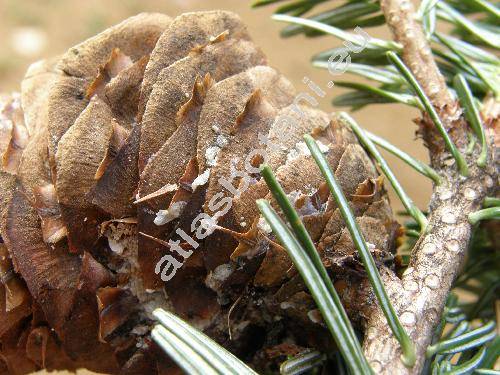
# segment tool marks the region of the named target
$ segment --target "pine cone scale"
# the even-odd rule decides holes
[[[298,94],[289,80],[267,64],[264,54],[251,40],[241,19],[228,11],[187,13],[173,19],[159,14],[139,14],[74,47],[60,58],[31,67],[22,85],[22,108],[12,99],[3,107],[0,118],[0,149],[6,161],[0,174],[0,232],[13,264],[16,283],[26,284],[25,295],[20,291],[18,315],[2,310],[0,316],[8,317],[0,325],[0,364],[13,373],[24,373],[44,366],[51,369],[81,367],[112,373],[160,373],[174,369],[148,336],[154,307],[169,308],[260,368],[274,365],[266,353],[285,342],[321,349],[332,345],[331,337],[320,321],[314,303],[286,253],[267,228],[254,202],[264,197],[278,208],[258,170],[262,162],[269,164],[303,220],[330,271],[344,270],[334,275],[354,288],[364,279],[356,253],[321,174],[301,138],[305,132],[314,135],[354,209],[363,233],[384,254],[392,251],[395,227],[388,201],[373,164],[352,133],[333,116],[304,104],[304,94]],[[213,234],[200,227],[201,217],[213,218]],[[14,349],[9,340],[15,334],[24,335],[23,345]],[[22,359],[31,365],[14,371],[16,361]],[[23,140],[19,149],[11,151],[15,139]]]

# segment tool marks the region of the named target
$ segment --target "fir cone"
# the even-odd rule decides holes
[[[20,96],[1,97],[0,143],[3,162],[0,177],[1,190],[0,299],[0,373],[23,374],[39,369],[73,369],[83,367],[104,373],[166,373],[175,368],[147,335],[153,323],[151,313],[157,306],[174,311],[257,368],[272,371],[283,358],[305,348],[327,349],[334,345],[309,294],[283,248],[275,240],[254,204],[257,198],[272,198],[257,168],[264,161],[271,166],[307,226],[352,318],[362,329],[363,313],[360,309],[370,294],[358,288],[366,284],[364,272],[341,216],[301,136],[310,132],[319,142],[347,197],[377,261],[390,266],[397,229],[381,180],[373,164],[350,131],[330,115],[307,105],[314,93],[298,95],[290,82],[267,64],[264,54],[251,40],[240,18],[229,12],[215,11],[184,14],[174,19],[160,14],[139,14],[74,47],[60,57],[31,65],[22,83]]]

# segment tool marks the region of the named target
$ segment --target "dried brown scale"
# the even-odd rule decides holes
[[[226,139],[226,143],[219,152],[216,163],[211,169],[205,200],[204,211],[213,217],[219,209],[209,203],[217,194],[219,200],[232,195],[226,190],[222,190],[219,178],[225,178],[230,181],[231,169],[244,170],[244,160],[240,160],[254,150],[258,142],[258,133],[267,134],[277,110],[271,104],[264,99],[261,90],[255,90],[245,105],[244,111],[239,115],[237,124]],[[228,257],[232,254],[237,244],[229,233],[218,231],[210,237],[215,245],[213,249],[207,249],[205,257],[205,265],[211,270],[227,261]],[[229,210],[219,222],[222,227],[239,232],[246,229],[241,225],[242,219]],[[253,222],[253,218],[247,222]],[[239,162],[234,163],[235,159]]]
[[[154,213],[160,209],[169,207],[174,197],[180,193],[191,194],[182,185],[182,178],[190,185],[199,172],[195,158],[196,153],[197,123],[200,111],[204,102],[207,90],[214,84],[208,73],[202,81],[200,76],[195,80],[190,100],[180,108],[176,120],[178,126],[171,138],[167,140],[157,153],[153,156],[141,175],[138,191],[138,197],[146,197],[165,186],[180,186],[177,191],[173,190],[155,199],[149,199],[138,204],[138,217],[141,219],[138,226],[138,230],[151,236],[156,237],[168,235],[168,231],[172,229],[171,225],[158,226],[153,223]],[[161,287],[162,283],[154,272],[154,268],[161,257],[164,249],[149,238],[142,236],[138,239],[141,250],[139,254],[139,262],[143,270],[146,287],[151,289]],[[165,174],[164,170],[169,170],[170,174]]]
[[[86,197],[95,183],[95,176],[100,164],[105,157],[113,132],[112,110],[96,95],[75,122],[58,143],[58,152],[55,156],[57,161],[57,178],[56,187],[60,203],[71,207],[84,208],[88,205]]]
[[[311,132],[315,129],[324,129],[331,119],[325,112],[300,104],[297,106],[295,104],[284,108],[278,113],[268,135],[269,141],[277,146],[270,151],[269,159],[267,162],[270,167],[274,169],[278,168],[286,161],[286,157],[289,149],[293,148],[297,143],[302,141],[302,135]],[[287,133],[287,138],[283,138],[283,133]]]
[[[138,192],[138,197],[141,198],[155,192],[165,186],[177,184],[190,160],[196,155],[197,121],[198,123],[199,113],[203,105],[205,99],[206,93],[213,83],[211,76],[207,75],[203,81],[199,75],[194,83],[191,96],[189,100],[182,108],[182,113],[179,112],[176,121],[176,129],[172,135],[152,157],[144,171],[142,172]],[[164,173],[165,169],[171,171],[168,175]]]
[[[357,290],[366,286],[363,270],[340,216],[317,167],[301,139],[303,132],[315,136],[347,195],[378,262],[391,267],[396,227],[383,186],[370,159],[357,143],[354,135],[333,116],[303,104],[303,97],[296,97],[293,85],[276,70],[265,65],[265,56],[251,41],[241,20],[231,12],[215,11],[184,14],[172,20],[160,14],[140,14],[72,48],[58,60],[39,63],[30,69],[22,85],[22,102],[29,139],[11,166],[11,174],[0,171],[0,230],[14,268],[16,283],[27,284],[27,298],[2,299],[10,284],[0,284],[0,317],[6,317],[0,324],[0,369],[17,375],[41,368],[86,368],[110,373],[143,374],[175,373],[175,367],[148,336],[154,307],[168,308],[194,324],[259,369],[277,369],[287,345],[328,350],[334,345],[306,288],[282,246],[269,234],[254,204],[257,198],[273,199],[260,174],[232,176],[234,169],[245,170],[245,158],[260,147],[263,135],[275,146],[267,148],[269,165],[296,206],[341,294],[346,297],[348,311],[356,322],[364,322],[366,313],[357,309],[370,301],[371,295]],[[225,213],[219,215],[214,233],[199,242],[195,249],[175,232],[179,228],[192,235],[192,221],[201,213],[212,215],[220,210],[212,199],[233,198],[230,189],[219,184],[221,176],[242,192]],[[156,263],[169,252],[185,265],[165,284],[155,272]],[[2,153],[12,143],[12,109],[0,116]],[[186,261],[172,249],[168,240],[178,241],[183,251],[195,251]],[[254,169],[264,161],[257,153],[247,160]],[[4,311],[7,302],[22,301],[16,308]],[[13,335],[23,337],[17,343],[14,347]],[[21,360],[28,363],[13,370]],[[11,264],[6,257],[1,266]]]
[[[114,49],[118,48],[121,52],[135,61],[150,53],[154,47],[158,38],[170,22],[170,18],[161,14],[152,14],[142,13],[125,21],[70,49],[60,60],[56,68],[63,73],[55,81],[52,87],[48,104],[49,134],[49,151],[53,156],[57,149],[57,143],[87,105],[88,101],[86,94],[88,88],[96,76],[97,70],[106,63]]]
[[[46,184],[52,183],[48,169],[48,162],[47,145],[48,133],[45,128],[42,128],[33,135],[24,151],[18,167],[18,174],[25,188],[27,194],[32,197],[35,188]]]
[[[97,75],[87,89],[85,95],[87,99],[91,98],[94,94],[104,99],[105,95],[104,90],[108,83],[116,77],[122,72],[130,68],[133,64],[133,63],[130,57],[121,52],[119,48],[114,48],[112,51],[110,56],[103,66],[99,67]]]
[[[113,133],[112,111],[99,97],[94,96],[70,129],[65,133],[58,144],[58,150],[55,156],[56,160],[57,177],[55,185],[63,218],[68,224],[68,237],[71,251],[79,252],[93,246],[97,239],[97,223],[100,218],[96,208],[92,206],[89,194],[96,183],[95,176],[101,163],[105,156]]]
[[[24,283],[19,276],[15,274],[6,246],[3,243],[0,247],[0,277],[2,281],[0,296],[1,295],[6,297],[0,300],[1,308],[0,312],[3,324],[0,330],[0,336],[5,333],[17,323],[31,314],[31,310],[30,306],[31,302],[31,297]]]
[[[244,111],[239,115],[237,124],[231,131],[229,136],[223,138],[223,144],[217,143],[215,145],[221,145],[215,164],[210,170],[210,177],[207,189],[206,202],[208,203],[213,196],[221,191],[219,179],[222,178],[230,179],[231,171],[232,167],[243,170],[245,161],[241,160],[242,156],[246,156],[255,149],[259,142],[258,137],[259,133],[264,134],[268,133],[277,112],[275,108],[263,98],[262,90],[256,89],[245,105]],[[207,203],[204,210],[212,215],[215,214]],[[231,193],[224,191],[224,195],[228,195]],[[236,229],[241,230],[240,225]]]
[[[45,242],[51,244],[57,243],[67,236],[67,229],[63,220],[60,212],[54,185],[52,184],[48,184],[44,185],[40,185],[35,188],[33,192],[35,197],[34,204],[40,218],[41,222],[42,235]]]
[[[141,135],[143,148],[140,153],[139,164],[146,165],[150,157],[157,151],[176,129],[176,114],[180,106],[187,102],[190,96],[196,76],[205,76],[208,72],[215,81],[219,81],[245,70],[250,67],[265,63],[264,57],[261,51],[254,46],[252,42],[239,40],[221,34],[217,40],[190,52],[187,56],[175,62],[162,70],[152,90],[141,122],[142,130]]]
[[[225,11],[209,11],[207,12],[198,12],[186,13],[175,18],[159,39],[151,56],[151,63],[149,63],[145,73],[143,88],[141,91],[141,101],[139,105],[139,119],[141,119],[143,114],[151,92],[162,70],[170,65],[186,56],[193,48],[207,44],[213,38],[228,30],[230,38],[243,39],[250,39],[246,29],[239,17],[233,13]]]
[[[7,217],[1,228],[3,238],[13,261],[15,271],[20,274],[26,282],[31,293],[43,307],[47,307],[46,315],[55,329],[59,329],[63,323],[64,317],[70,307],[72,295],[72,289],[76,284],[77,272],[79,268],[79,261],[77,257],[66,254],[67,249],[51,249],[43,240],[36,210],[32,208],[18,187],[14,193],[7,207]],[[54,305],[54,301],[65,302],[58,306]]]
[[[55,70],[55,66],[59,59],[58,57],[48,60],[43,60],[33,64],[29,67],[21,84],[21,100],[24,113],[24,118],[30,134],[34,134],[38,130],[40,126],[45,126],[46,122],[44,117],[46,114],[46,110],[45,105],[48,94],[48,90],[56,74]],[[45,115],[39,113],[45,110]]]
[[[266,66],[257,66],[217,83],[208,93],[200,118],[198,128],[198,141],[197,156],[200,172],[206,171],[207,163],[207,148],[217,146],[217,136],[229,137],[237,123],[238,116],[242,114],[248,101],[256,89],[260,89],[263,95],[270,104],[278,109],[285,107],[292,102],[295,90],[290,82],[274,69]],[[209,162],[215,162],[214,157]]]
[[[99,180],[105,172],[113,162],[116,157],[118,153],[123,147],[127,141],[127,138],[129,138],[130,132],[126,129],[113,120],[109,122],[111,122],[112,127],[111,136],[109,137],[108,144],[107,148],[94,176],[94,180]]]
[[[145,69],[149,60],[149,56],[144,56],[127,68],[123,70],[106,85],[104,89],[103,96],[104,100],[109,104],[114,115],[118,120],[121,125],[129,129],[135,124],[135,118],[137,114],[137,106],[139,102],[139,95]]]
[[[24,150],[28,144],[29,140],[29,133],[22,115],[22,111],[19,100],[16,99],[11,102],[11,107],[7,114],[10,118],[12,123],[10,138],[10,140],[5,149],[2,156],[2,164],[3,170],[9,173],[17,174],[20,161]]]
[[[150,156],[158,150],[175,129],[174,124],[176,109],[171,107],[169,102],[173,100],[174,104],[183,99],[182,93],[189,95],[195,78],[197,74],[204,75],[211,70],[202,66],[203,62],[208,65],[216,66],[216,61],[205,60],[213,53],[209,47],[213,44],[217,45],[228,38],[238,41],[249,38],[245,27],[237,16],[232,13],[223,11],[212,11],[208,12],[186,13],[176,18],[159,40],[151,58],[151,62],[146,69],[144,82],[139,103],[138,117],[141,121],[143,129],[141,135],[143,140],[139,154],[139,170],[143,170]],[[259,51],[255,49],[254,53],[246,54],[240,53],[241,60],[233,58],[228,59],[227,74],[231,75],[231,70],[241,71],[248,67],[254,59],[259,59]],[[177,74],[171,74],[170,65],[180,64],[177,68],[186,66]],[[215,75],[224,74],[224,69],[218,68],[210,73]],[[183,71],[188,75],[182,81],[175,78]],[[160,91],[158,100],[154,98],[155,87]],[[174,86],[169,88],[169,80],[173,80]],[[238,57],[238,44],[234,51]],[[162,109],[161,102],[167,107]],[[166,122],[165,126],[158,126]],[[249,50],[253,48],[250,43]],[[148,99],[153,94],[152,100]]]
[[[132,130],[123,147],[119,149],[115,157],[103,174],[95,184],[89,194],[89,199],[91,199],[93,204],[97,206],[107,213],[117,218],[125,217],[134,215],[135,210],[132,203],[134,198],[134,193],[137,187],[137,180],[139,175],[137,164],[137,158],[139,146],[140,128],[136,125]]]

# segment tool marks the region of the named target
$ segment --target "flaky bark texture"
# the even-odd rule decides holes
[[[384,271],[385,285],[402,322],[416,347],[417,363],[413,368],[406,368],[400,360],[401,352],[399,345],[392,335],[380,308],[370,312],[364,344],[365,353],[376,372],[386,374],[419,374],[424,364],[426,348],[430,345],[444,306],[447,295],[460,268],[470,241],[472,228],[468,221],[468,215],[481,208],[482,201],[498,187],[498,170],[494,137],[495,130],[498,125],[498,103],[489,98],[483,118],[486,125],[490,143],[487,168],[481,169],[476,164],[478,150],[466,158],[471,175],[464,177],[460,176],[450,154],[444,150],[444,145],[429,118],[425,116],[419,122],[421,133],[428,146],[433,166],[441,176],[443,184],[434,187],[429,210],[429,226],[413,249],[410,263],[401,280]],[[412,3],[406,0],[382,0],[381,5],[396,40],[404,46],[403,58],[431,100],[456,143],[464,150],[467,139],[467,124],[462,115],[459,105],[448,90],[431,54],[430,49],[420,26],[415,19],[415,13]]]
[[[395,237],[400,233],[376,168],[351,131],[331,115],[305,105],[304,96],[295,98],[294,86],[276,70],[268,66],[261,50],[252,42],[241,19],[228,11],[186,13],[174,19],[160,14],[139,14],[70,49],[60,57],[32,65],[22,83],[21,96],[2,98],[0,105],[0,152],[3,157],[0,188],[0,373],[23,374],[39,369],[72,369],[83,367],[99,372],[127,374],[170,374],[179,371],[149,337],[153,309],[160,307],[174,311],[259,370],[274,373],[285,358],[311,348],[330,351],[335,345],[311,297],[283,247],[277,244],[254,203],[257,198],[273,199],[257,168],[263,161],[262,151],[306,224],[354,322],[361,328],[363,314],[359,307],[370,303],[371,295],[361,293],[367,280],[349,233],[321,175],[301,136],[310,132],[319,142],[347,197],[378,264],[392,272]],[[211,233],[201,227],[200,218],[213,217]]]

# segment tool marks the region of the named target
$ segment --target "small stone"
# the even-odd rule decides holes
[[[257,225],[258,229],[262,231],[264,233],[268,233],[268,234],[272,233],[272,229],[270,225],[268,224],[267,220],[261,217],[260,217]]]
[[[142,336],[146,335],[149,331],[150,327],[147,325],[139,325],[141,326],[137,326],[132,329],[131,333],[137,335]]]
[[[197,176],[193,181],[191,185],[193,192],[200,186],[202,186],[206,184],[207,183],[210,176],[211,169],[209,168],[207,168],[202,174]]]
[[[213,272],[212,271],[212,276],[216,279],[220,281],[224,281],[231,275],[234,270],[234,268],[232,264],[222,264],[215,268]]]
[[[434,274],[431,274],[427,276],[424,281],[424,284],[431,289],[435,289],[438,288],[439,284],[439,280],[438,276]]]
[[[224,147],[228,144],[228,140],[222,135],[218,135],[216,139],[216,143],[218,147],[222,148]]]
[[[207,148],[205,154],[206,162],[208,166],[215,166],[217,161],[218,154],[220,150],[220,147],[214,146],[212,146]]]
[[[119,255],[123,254],[123,252],[125,248],[124,243],[120,241],[118,241],[112,238],[108,238],[108,240],[109,248],[115,253]]]
[[[401,315],[400,319],[402,324],[410,326],[410,325],[414,325],[416,321],[416,317],[414,313],[410,311],[406,311]]]
[[[172,204],[169,209],[165,210],[159,210],[156,214],[154,221],[154,225],[160,226],[164,225],[178,218],[184,209],[188,202],[183,201],[179,201]]]

